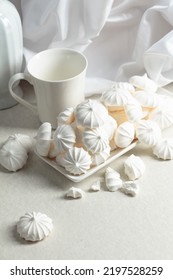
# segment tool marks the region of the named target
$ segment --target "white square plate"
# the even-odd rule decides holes
[[[41,159],[49,165],[51,166],[62,174],[67,178],[74,182],[79,182],[85,179],[91,175],[95,173],[99,170],[112,162],[119,157],[135,147],[137,143],[137,140],[136,140],[127,147],[122,149],[117,149],[111,152],[110,156],[106,161],[101,164],[100,165],[91,167],[86,173],[79,175],[73,175],[71,174],[62,167],[55,162],[57,161],[44,157],[40,156],[35,150],[35,152],[40,159]]]

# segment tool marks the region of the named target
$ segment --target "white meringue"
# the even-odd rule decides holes
[[[146,107],[153,108],[158,106],[160,102],[159,96],[156,93],[152,93],[147,91],[141,90],[139,90],[135,92],[134,96],[138,101],[141,105],[141,106]]]
[[[37,132],[36,139],[49,140],[51,139],[52,129],[52,127],[50,123],[46,122],[44,122],[39,128]]]
[[[93,153],[99,153],[103,151],[104,150],[109,147],[109,143],[108,136],[105,132],[101,127],[97,128],[84,131],[83,136],[83,141],[84,145],[87,149],[87,150],[92,152]]]
[[[34,140],[29,136],[24,134],[16,133],[18,134],[14,134],[14,136],[22,145],[26,150],[28,152],[32,151],[34,146]]]
[[[124,148],[130,145],[133,140],[134,140],[135,130],[133,123],[129,122],[124,122],[118,127],[115,133],[114,140],[116,145],[121,148]]]
[[[122,187],[122,181],[120,177],[120,174],[116,171],[113,169],[109,167],[106,170],[105,175],[105,179],[106,185],[109,191],[113,192],[116,191]]]
[[[111,151],[113,151],[118,148],[115,142],[114,137],[110,140],[109,144]]]
[[[52,231],[53,227],[52,220],[46,215],[39,212],[38,213],[34,212],[29,212],[24,215],[25,216],[20,217],[19,221],[17,223],[17,231],[19,234],[21,238],[23,238],[28,241],[32,241],[34,242],[39,241],[43,239],[49,235]]]
[[[82,198],[84,195],[84,191],[83,191],[79,188],[75,187],[71,187],[66,194],[67,197],[70,198],[75,198],[73,199]]]
[[[58,153],[56,147],[55,148],[55,144],[53,140],[54,139],[51,139],[50,146],[48,153],[48,155],[47,156],[52,159],[56,157]]]
[[[127,82],[117,82],[113,84],[112,87],[113,88],[117,89],[121,89],[129,91],[130,93],[134,93],[135,91],[135,89],[133,85]]]
[[[101,187],[101,183],[99,179],[97,180],[91,184],[90,189],[91,191],[95,192],[100,191]]]
[[[131,103],[129,103],[125,106],[124,107],[125,112],[129,121],[134,122],[136,122],[143,118],[143,114],[144,116],[141,105],[134,99],[133,99]]]
[[[74,146],[76,139],[75,131],[74,130],[70,125],[64,125],[66,124],[58,126],[54,133],[53,138],[55,145],[56,148],[58,153],[64,152],[65,151],[69,149]]]
[[[116,120],[110,115],[108,115],[103,126],[102,127],[107,134],[108,135],[108,139],[111,140],[113,137],[118,125]]]
[[[121,188],[121,191],[126,194],[134,197],[135,196],[138,194],[139,190],[139,186],[136,182],[132,181],[128,181],[124,182]]]
[[[169,160],[173,159],[173,138],[169,138],[165,139],[162,139],[158,144],[153,147],[153,153],[159,158],[165,160]]]
[[[161,137],[161,130],[157,123],[150,120],[140,120],[137,125],[136,128],[136,135],[139,141],[142,143],[146,144],[150,146],[154,146],[155,145],[160,141]]]
[[[64,157],[65,153],[61,153],[57,155],[56,158],[56,163],[61,166],[64,167],[65,166]]]
[[[153,93],[157,91],[158,87],[156,83],[152,80],[149,78],[148,77],[146,73],[142,76],[135,75],[133,76],[129,79],[130,84],[131,84],[137,88],[138,89],[142,89],[148,91],[153,92]]]
[[[129,91],[124,89],[111,87],[111,88],[102,93],[101,100],[106,106],[113,107],[113,111],[114,110],[118,109],[119,106],[121,110],[123,106],[127,105],[132,97],[132,96]]]
[[[106,118],[108,114],[107,110],[104,106],[103,104],[96,100],[93,100],[89,99],[77,105],[76,110],[76,115],[77,123],[83,127],[92,128],[90,129],[98,127],[104,124],[104,119]]]
[[[64,124],[72,124],[70,123],[74,122],[75,118],[74,109],[73,107],[69,107],[67,108],[58,115],[57,120],[58,126]]]
[[[13,136],[9,136],[7,140],[5,141],[0,150],[0,164],[5,168],[10,171],[14,171],[14,172],[20,169],[26,164],[28,157],[27,151],[19,141]]]
[[[35,143],[36,150],[38,154],[44,157],[47,157],[49,153],[49,151],[51,147],[51,139],[47,140],[41,139],[37,139],[36,144]]]
[[[85,173],[90,168],[91,162],[91,157],[87,151],[86,151],[82,148],[72,147],[74,148],[69,149],[66,153],[63,160],[65,169],[70,173],[75,175],[79,175]]]
[[[99,165],[107,160],[110,155],[110,151],[111,149],[109,145],[106,149],[101,152],[93,154],[91,156],[92,165]]]
[[[51,141],[52,127],[50,123],[46,122],[39,127],[39,128],[37,132],[36,139],[35,147],[38,154],[44,157],[48,156],[49,150],[51,145]]]
[[[155,122],[159,125],[161,129],[163,129],[167,128],[173,124],[173,102],[171,98],[167,98],[163,99],[160,98],[161,102],[160,106],[151,111],[148,117],[151,120]]]
[[[125,173],[128,177],[131,180],[135,180],[140,178],[143,174],[145,170],[145,166],[144,163],[139,156],[135,156],[133,153],[132,155],[128,157],[124,163],[124,167]]]

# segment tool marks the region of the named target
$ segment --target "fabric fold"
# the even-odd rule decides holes
[[[48,48],[70,48],[75,49],[84,53],[88,60],[88,67],[87,76],[90,80],[98,78],[98,82],[102,85],[104,80],[123,81],[128,81],[132,75],[142,75],[146,72],[154,80],[161,86],[163,86],[173,81],[173,50],[172,46],[173,40],[173,0],[130,0],[93,0],[48,0],[50,1],[34,0],[27,1],[23,0],[12,0],[21,12],[23,25],[24,47],[24,56],[27,63],[34,54]]]

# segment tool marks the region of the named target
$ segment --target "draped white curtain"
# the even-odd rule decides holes
[[[47,48],[60,47],[72,48],[83,52],[86,56],[89,63],[87,76],[91,78],[101,78],[109,80],[122,81],[128,81],[129,77],[136,74],[143,75],[146,71],[151,79],[155,80],[161,87],[173,81],[173,0],[87,0],[12,0],[20,13],[23,25],[24,47],[24,56],[27,63],[34,54]]]

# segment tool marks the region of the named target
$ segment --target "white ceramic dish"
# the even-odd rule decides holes
[[[79,182],[85,179],[95,173],[99,170],[106,166],[124,154],[132,149],[137,145],[138,141],[137,140],[135,141],[127,147],[123,149],[117,149],[111,152],[111,154],[109,158],[103,163],[97,166],[90,168],[85,174],[79,175],[73,175],[68,172],[62,167],[58,165],[55,161],[45,157],[40,156],[35,150],[35,152],[40,159],[41,159],[49,165],[51,166],[65,176],[65,177],[74,182]],[[158,93],[159,94],[166,95],[170,97],[173,97],[173,94],[169,90],[161,88],[159,88]],[[97,95],[99,95],[98,93]]]
[[[109,158],[103,163],[97,166],[95,166],[89,169],[85,174],[79,175],[73,175],[71,174],[62,167],[58,165],[55,161],[46,157],[43,157],[39,155],[35,150],[35,152],[40,159],[41,159],[49,165],[51,166],[65,176],[65,177],[74,182],[79,182],[85,179],[91,175],[95,173],[99,170],[112,162],[127,152],[132,149],[137,145],[137,141],[135,141],[127,147],[123,149],[117,149],[111,152],[111,154]]]

